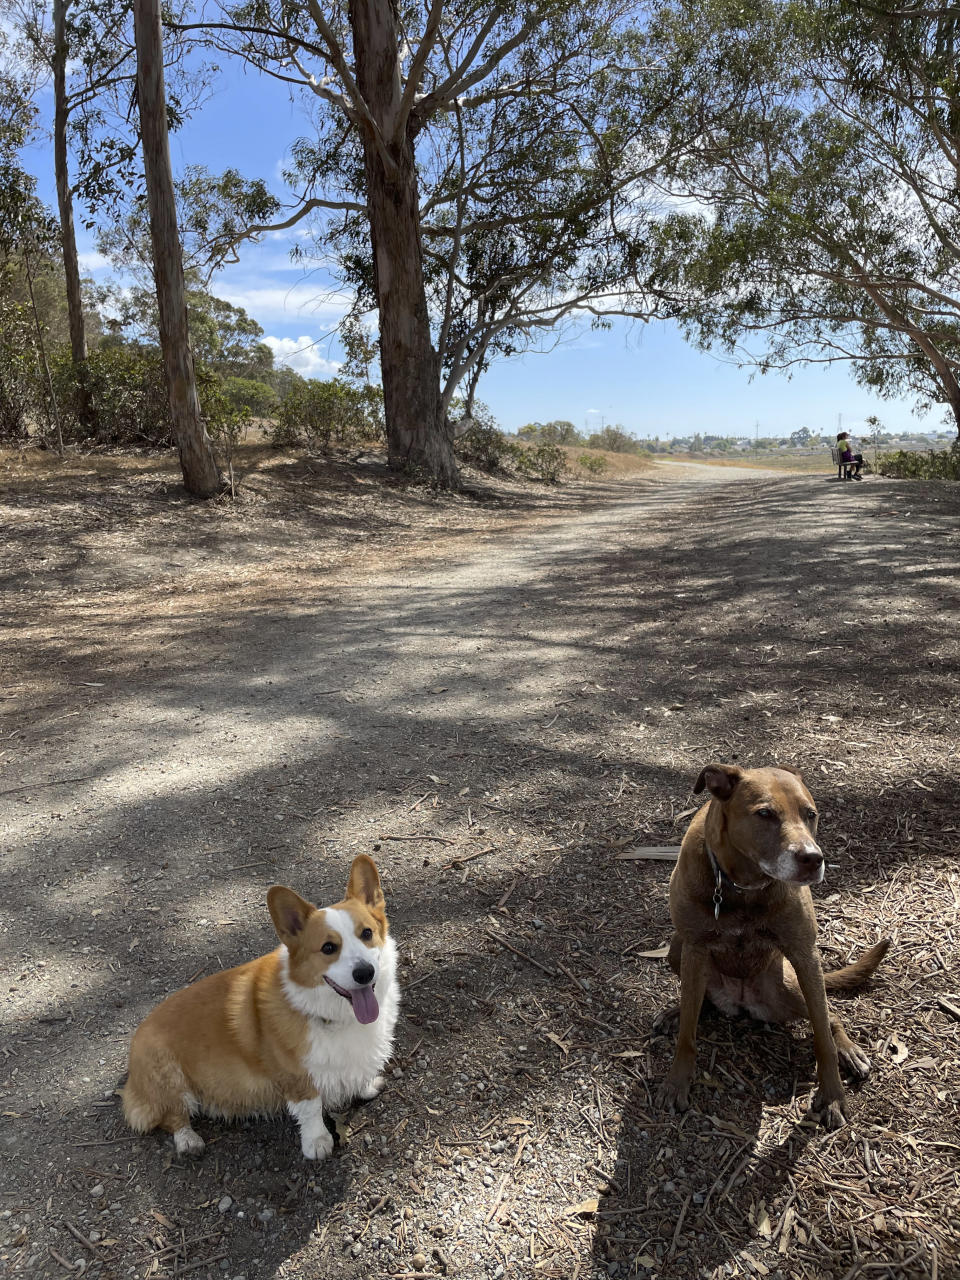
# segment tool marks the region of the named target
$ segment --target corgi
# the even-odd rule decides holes
[[[324,1121],[324,1110],[340,1109],[357,1098],[372,1099],[385,1085],[380,1073],[390,1056],[399,1007],[395,943],[390,935],[378,870],[370,858],[362,854],[353,861],[343,901],[320,910],[286,886],[272,886],[266,902],[281,945],[252,962],[207,977],[164,1000],[139,1025],[131,1041],[128,1076],[122,1092],[124,1119],[140,1134],[159,1127],[171,1133],[178,1154],[200,1155],[205,1144],[190,1122],[197,1112],[230,1119],[287,1109],[298,1121],[304,1157],[317,1160],[332,1154],[335,1137]]]

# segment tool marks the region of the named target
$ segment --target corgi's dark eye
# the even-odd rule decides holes
[[[367,927],[362,930],[360,937],[361,940],[366,942],[373,939],[373,932],[371,928]]]
[[[326,941],[321,947],[322,952],[327,955],[332,955],[336,953],[339,948],[337,944],[331,941]]]
[[[757,815],[765,819],[774,820],[778,820],[778,814],[772,808],[764,807],[756,811]]]

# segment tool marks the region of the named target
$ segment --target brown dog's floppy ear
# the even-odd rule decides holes
[[[711,763],[702,770],[693,789],[694,794],[699,794],[706,788],[714,797],[723,802],[729,799],[742,776],[742,771],[738,766]]]
[[[383,909],[384,897],[376,865],[369,856],[362,854],[356,857],[352,864],[346,892],[346,899],[356,899],[372,910]]]
[[[267,899],[268,906],[278,937],[286,946],[295,945],[309,917],[317,909],[287,886],[273,885],[268,892]]]

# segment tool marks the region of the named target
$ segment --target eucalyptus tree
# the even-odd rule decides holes
[[[55,316],[59,281],[54,250],[56,227],[53,218],[37,197],[35,179],[24,169],[21,152],[33,132],[36,115],[29,77],[3,66],[0,70],[0,439],[26,439],[30,425],[45,417],[62,453],[62,440],[44,334]],[[0,47],[6,52],[5,42],[0,35]]]
[[[160,0],[134,0],[134,20],[137,62],[137,95],[141,128],[145,184],[148,201],[160,338],[172,421],[177,442],[185,486],[190,493],[204,498],[216,495],[222,489],[218,465],[201,416],[189,333],[183,267],[169,146]]]
[[[638,255],[673,298],[691,336],[705,346],[718,345],[765,368],[847,360],[859,381],[886,396],[911,395],[919,407],[946,403],[960,428],[960,107],[956,41],[960,16],[955,4],[794,0],[760,0],[745,6],[732,0],[666,0],[647,33],[678,89],[657,128],[684,131],[694,144],[661,177],[665,213]]]
[[[211,183],[211,249],[222,256],[274,229],[306,229],[316,256],[334,260],[343,278],[357,291],[359,310],[376,308],[390,465],[423,467],[440,484],[455,485],[456,474],[448,412],[461,385],[469,405],[480,374],[492,358],[525,350],[577,313],[602,316],[626,306],[619,287],[633,248],[619,220],[654,159],[637,144],[636,118],[655,109],[662,85],[641,84],[637,24],[643,19],[639,0],[603,0],[585,7],[568,0],[441,0],[399,3],[394,0],[254,1],[222,10],[222,22],[183,27],[301,91],[314,103],[315,136],[291,141],[288,179],[300,194],[291,206],[232,171]],[[645,315],[645,301],[633,297],[630,311]]]
[[[38,0],[10,0],[3,5],[10,30],[16,34],[21,57],[29,59],[36,71],[48,75],[53,87],[53,158],[72,359],[79,387],[78,404],[80,419],[89,430],[95,427],[95,409],[86,386],[87,334],[75,223],[75,182],[71,180],[70,147],[80,141],[86,162],[82,179],[87,191],[102,199],[104,188],[116,182],[110,171],[129,164],[135,152],[135,141],[125,143],[115,127],[98,137],[93,122],[103,122],[109,99],[116,105],[125,92],[128,99],[136,76],[131,35],[124,20],[127,7],[123,0],[53,0],[51,11]],[[104,151],[111,153],[104,164]]]

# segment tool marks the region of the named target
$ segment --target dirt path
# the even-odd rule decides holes
[[[957,637],[960,498],[953,489],[701,467],[659,469],[649,481],[531,510],[503,505],[454,528],[442,510],[425,508],[430,538],[389,530],[351,489],[350,556],[329,552],[348,524],[302,526],[270,508],[236,531],[152,488],[137,512],[100,508],[95,481],[76,498],[0,494],[15,535],[8,547],[7,721],[2,734],[4,1040],[0,1062],[0,1274],[229,1277],[502,1276],[859,1276],[881,1261],[899,1278],[949,1276],[958,1268],[960,1024],[938,1000],[959,1005],[956,777],[960,648]],[[321,901],[339,895],[351,857],[364,850],[379,860],[403,963],[405,997],[394,1076],[382,1099],[341,1119],[341,1152],[323,1167],[306,1167],[289,1121],[200,1127],[211,1142],[201,1162],[178,1160],[158,1135],[136,1140],[124,1130],[113,1094],[131,1028],[163,993],[272,945],[264,890],[278,879]],[[681,1123],[653,1111],[648,1092],[666,1065],[669,1041],[647,1039],[653,1014],[676,990],[663,962],[637,956],[667,938],[666,867],[615,859],[623,845],[678,842],[697,771],[710,758],[800,766],[821,803],[830,870],[818,904],[829,962],[889,932],[896,946],[872,990],[844,1002],[847,1024],[875,1057],[876,1073],[853,1097],[851,1127],[829,1138],[802,1123],[814,1067],[808,1036],[705,1015],[695,1110]],[[38,537],[40,515],[57,502],[57,532]]]

